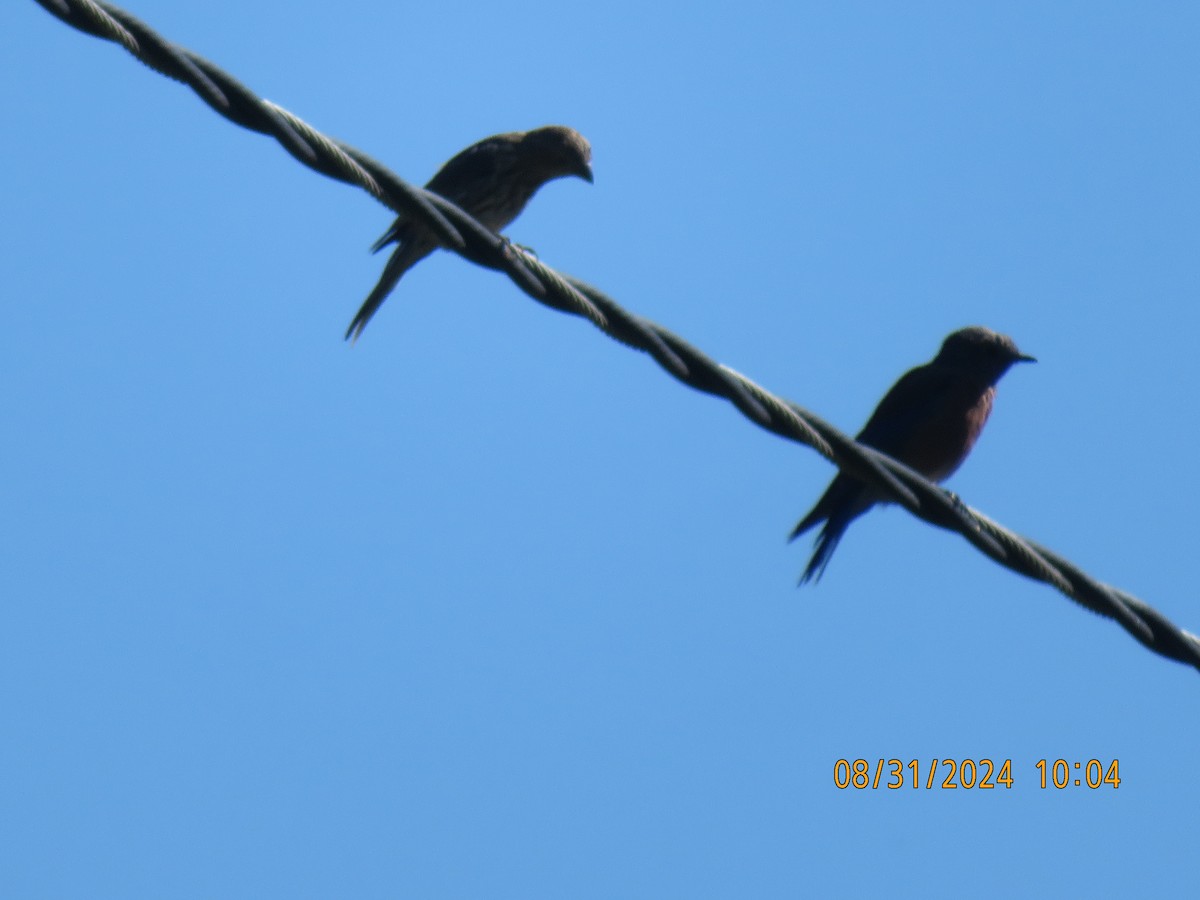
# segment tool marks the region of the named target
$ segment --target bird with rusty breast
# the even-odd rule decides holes
[[[463,150],[443,165],[425,187],[457,205],[491,230],[498,232],[509,225],[522,211],[538,189],[551,180],[572,175],[592,183],[591,150],[588,140],[571,128],[556,125],[538,128],[530,131],[499,134],[484,139]],[[379,280],[351,322],[345,337],[356,340],[403,275],[438,247],[437,240],[422,226],[403,213],[371,248],[375,253],[392,243],[397,244]]]
[[[856,439],[898,460],[934,482],[942,482],[955,472],[968,456],[990,415],[998,382],[1014,363],[1037,361],[1032,357],[1021,353],[1011,338],[978,325],[957,330],[946,337],[934,359],[905,373],[882,399]],[[839,472],[812,510],[794,528],[788,540],[793,540],[819,523],[824,523],[800,583],[820,578],[847,526],[877,503],[886,502],[878,493],[855,477]]]

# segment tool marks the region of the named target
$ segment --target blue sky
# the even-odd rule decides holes
[[[500,276],[439,253],[411,271],[353,349],[340,336],[383,265],[366,251],[392,217],[367,195],[306,171],[270,141],[224,122],[185,89],[24,1],[0,8],[0,107],[6,115],[3,326],[0,330],[0,716],[0,893],[14,897],[760,897],[1147,893],[1192,883],[1197,673],[1146,652],[1120,629],[892,507],[856,522],[817,587],[794,587],[811,546],[784,540],[834,472],[817,454],[767,434],[576,319],[538,307]],[[565,122],[592,140],[596,180],[551,183],[508,234],[764,385],[854,432],[895,377],[931,356],[947,332],[975,322],[1006,332],[1041,361],[1007,376],[986,434],[949,486],[971,504],[1200,631],[1191,572],[1200,478],[1195,470],[1200,127],[1195,4],[1039,3],[408,4],[141,0],[130,11],[271,99],[421,184],[455,151],[490,133]],[[833,767],[839,759],[1011,759],[1012,790],[838,790]],[[1120,789],[1040,789],[1041,759],[1120,761]]]

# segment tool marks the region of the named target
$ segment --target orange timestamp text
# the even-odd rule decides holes
[[[864,759],[838,759],[834,765],[834,785],[839,789],[920,789],[1012,789],[1018,779],[1014,777],[1012,759],[995,761],[989,758],[956,760],[952,759],[908,760],[880,758],[872,761]],[[1107,763],[1094,759],[1082,761],[1041,759],[1035,764],[1041,789],[1076,787],[1096,789],[1107,787],[1118,788],[1121,782],[1118,759]]]

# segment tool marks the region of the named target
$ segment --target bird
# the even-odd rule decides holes
[[[497,134],[475,143],[448,160],[424,187],[461,207],[488,228],[499,233],[515,219],[542,185],[557,178],[574,176],[593,183],[590,143],[571,127],[551,125],[527,131]],[[403,213],[370,249],[376,253],[391,244],[397,244],[379,279],[350,324],[344,337],[355,341],[403,275],[439,246],[429,230]]]
[[[938,484],[951,476],[967,458],[991,413],[998,381],[1017,362],[1036,362],[1035,358],[1021,353],[1011,338],[981,326],[969,326],[947,335],[937,355],[929,362],[905,373],[883,397],[856,439],[896,459]],[[852,522],[877,503],[887,502],[877,491],[848,474],[840,471],[810,512],[796,525],[788,540],[793,540],[820,523],[824,523],[815,544],[814,552],[800,579],[800,585],[822,576],[841,537]]]

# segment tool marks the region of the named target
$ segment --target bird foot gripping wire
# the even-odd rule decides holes
[[[509,254],[518,254],[538,261],[539,257],[535,249],[529,246],[515,243],[506,236],[500,235],[503,246],[505,252]]]

